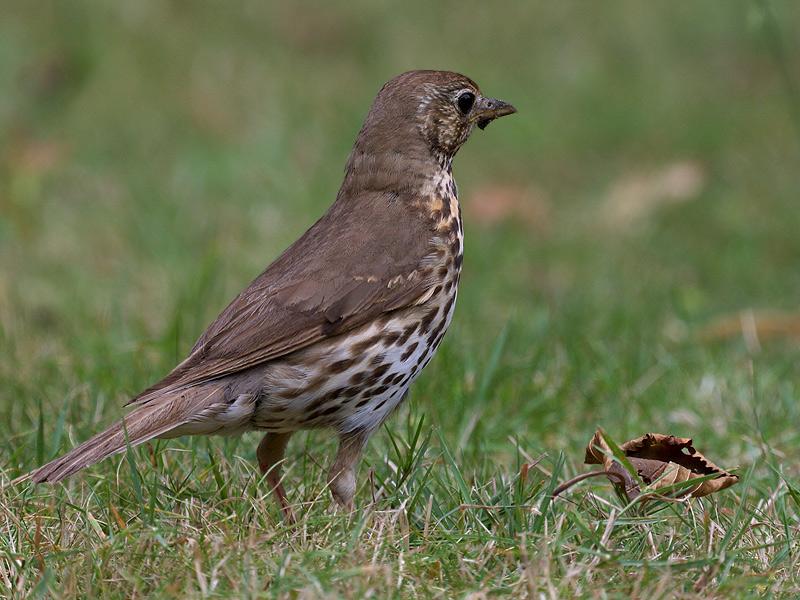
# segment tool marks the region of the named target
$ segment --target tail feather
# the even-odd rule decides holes
[[[126,449],[128,445],[135,446],[158,437],[169,437],[169,433],[202,416],[210,406],[219,388],[215,387],[202,393],[192,390],[164,395],[153,402],[137,407],[122,420],[84,442],[65,454],[14,481],[14,483],[30,480],[36,483],[61,481],[78,471]]]

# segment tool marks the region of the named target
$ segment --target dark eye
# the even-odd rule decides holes
[[[471,92],[467,91],[460,94],[457,99],[457,104],[459,109],[463,114],[467,114],[471,109],[475,101],[475,95]]]

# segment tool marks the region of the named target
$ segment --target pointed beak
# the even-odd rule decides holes
[[[490,122],[497,118],[518,112],[514,106],[504,101],[497,99],[480,97],[476,103],[471,115],[470,120],[476,123],[478,127],[482,130],[486,128]]]

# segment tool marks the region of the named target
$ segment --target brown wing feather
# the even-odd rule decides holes
[[[414,304],[432,285],[432,262],[440,252],[441,242],[428,218],[396,193],[369,192],[337,201],[326,214],[246,288],[219,316],[197,341],[189,356],[162,380],[130,401],[144,403],[166,390],[196,384],[250,368],[300,349],[327,337],[335,336],[366,323],[384,313]]]

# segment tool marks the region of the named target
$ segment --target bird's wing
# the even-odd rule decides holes
[[[371,193],[335,203],[327,213],[244,290],[219,316],[198,340],[189,356],[162,380],[130,401],[144,404],[164,391],[211,380],[252,367],[295,351],[328,337],[339,335],[374,319],[382,314],[422,302],[435,284],[434,265],[444,254],[444,240],[439,237],[431,223],[395,193],[387,194]]]

